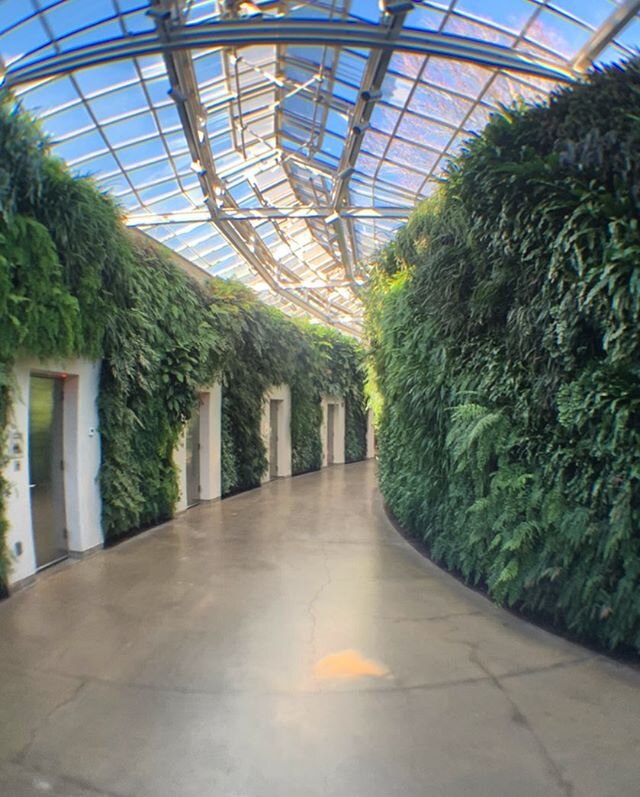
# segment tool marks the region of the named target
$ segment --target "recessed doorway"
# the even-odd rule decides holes
[[[185,443],[186,455],[186,488],[187,506],[192,506],[200,502],[200,408],[198,405],[194,410],[186,428],[186,439]]]
[[[266,459],[266,466],[261,478],[262,483],[272,480],[290,476],[292,471],[291,424],[291,396],[289,387],[283,384],[270,387],[265,393],[262,408],[262,416],[260,426]]]
[[[334,447],[336,415],[336,404],[330,402],[327,406],[327,439],[326,443],[327,447],[327,465],[333,465],[335,460],[335,452]]]
[[[278,458],[279,436],[279,415],[282,403],[281,400],[270,400],[269,415],[270,428],[269,447],[269,475],[272,480],[278,477]]]
[[[345,402],[342,397],[325,395],[321,401],[322,415],[321,437],[322,447],[322,467],[345,463]]]
[[[45,568],[67,557],[68,553],[64,481],[64,468],[63,379],[55,377],[32,375],[30,379],[29,418],[29,481],[32,525],[37,570]]]

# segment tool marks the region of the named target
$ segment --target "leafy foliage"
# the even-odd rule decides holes
[[[334,332],[289,320],[283,314],[260,303],[253,293],[240,285],[213,279],[204,287],[193,282],[176,265],[172,255],[144,237],[126,231],[120,221],[118,207],[89,180],[73,178],[61,163],[50,156],[37,125],[6,94],[0,94],[0,435],[4,434],[10,413],[11,370],[20,350],[43,357],[80,355],[102,360],[99,406],[102,459],[100,475],[105,536],[110,539],[171,516],[179,492],[173,454],[180,435],[197,402],[197,389],[220,379],[223,384],[223,489],[226,494],[257,485],[267,465],[259,427],[265,391],[272,385],[288,382],[294,396],[292,430],[295,473],[320,467],[320,394],[338,385],[354,404],[351,434],[356,440],[366,432],[358,427],[364,410],[361,382],[362,353],[354,342]],[[0,475],[0,584],[6,580],[4,499],[7,484]]]
[[[199,386],[211,383],[220,367],[224,348],[206,297],[187,277],[177,270],[167,255],[148,243],[135,240],[129,243],[136,270],[129,269],[128,301],[125,307],[115,307],[105,329],[100,394],[101,440],[103,452],[101,483],[103,502],[103,523],[106,534],[112,536],[170,517],[178,496],[173,454],[183,427],[194,407]]]
[[[234,356],[225,367],[223,374],[223,428],[228,431],[223,436],[223,495],[257,486],[267,467],[266,452],[259,430],[264,396],[269,387],[283,383],[290,385],[292,404],[291,430],[292,444],[292,471],[295,475],[320,468],[322,456],[320,400],[323,394],[339,394],[354,408],[346,428],[346,443],[353,439],[350,462],[365,456],[366,424],[363,372],[364,353],[353,341],[333,330],[299,320],[292,320],[257,301],[253,295],[246,292],[238,297],[243,309],[239,324],[234,329]]]
[[[43,357],[57,353],[64,355],[72,353],[79,346],[79,310],[77,301],[71,296],[64,283],[62,270],[54,245],[46,228],[32,218],[16,215],[8,224],[0,222],[0,315],[4,320],[0,348],[0,357],[5,360],[21,347]]]
[[[380,255],[367,309],[376,382],[381,398],[379,442],[381,489],[393,512],[407,528],[425,538],[435,558],[473,582],[483,583],[497,600],[546,617],[585,638],[610,647],[640,647],[640,66],[635,61],[592,74],[586,82],[556,93],[545,106],[508,109],[493,117],[483,133],[468,143],[438,194],[419,207],[391,246]]]

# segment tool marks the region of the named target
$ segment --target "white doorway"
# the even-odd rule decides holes
[[[29,421],[28,440],[29,462],[29,488],[36,568],[40,570],[68,557],[64,479],[63,381],[60,377],[31,375],[29,389]]]
[[[270,479],[274,479],[279,476],[278,467],[278,448],[279,438],[278,427],[282,401],[275,399],[270,399],[269,406],[270,429],[269,444],[269,473]]]
[[[179,496],[175,512],[180,512],[202,501],[210,501],[220,498],[221,491],[221,384],[215,383],[199,391],[198,403],[185,427],[174,454],[174,459],[179,475]]]
[[[265,395],[261,425],[261,430],[267,461],[267,467],[262,478],[262,482],[291,475],[291,400],[289,387],[285,385],[273,386]]]
[[[7,549],[12,562],[8,581],[12,586],[31,579],[36,572],[67,557],[78,558],[103,545],[99,472],[101,459],[98,408],[97,404],[100,376],[100,363],[81,359],[40,361],[35,358],[23,358],[13,369],[12,405],[8,431],[9,455],[3,469],[10,489],[6,498],[7,532]]]
[[[343,464],[345,460],[345,401],[339,397],[333,396],[324,396],[322,400],[322,425],[321,430],[322,450],[322,466],[326,467],[335,464]]]
[[[192,506],[200,502],[201,497],[200,476],[200,461],[201,451],[200,428],[200,403],[197,404],[187,424],[185,440],[186,472],[186,495],[187,507]]]
[[[335,457],[334,443],[335,437],[335,421],[337,404],[333,403],[329,403],[327,406],[327,438],[326,442],[327,458],[327,466],[334,465]]]

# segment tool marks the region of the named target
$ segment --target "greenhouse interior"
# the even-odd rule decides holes
[[[636,797],[640,794],[640,0],[0,0],[0,795],[14,797]]]

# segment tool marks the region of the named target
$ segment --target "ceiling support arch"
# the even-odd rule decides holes
[[[268,20],[242,19],[183,25],[166,40],[155,32],[141,33],[101,41],[37,59],[22,65],[17,61],[7,67],[4,76],[4,85],[12,87],[123,59],[179,51],[268,44],[324,45],[328,42],[335,46],[402,51],[457,60],[488,67],[504,69],[561,82],[570,82],[577,76],[570,68],[501,45],[448,33],[406,28],[390,40],[386,26],[377,23],[288,19]],[[166,20],[159,19],[158,24],[166,24]]]
[[[38,117],[53,153],[67,161],[72,172],[92,175],[101,189],[111,192],[128,226],[140,229],[189,259],[204,274],[241,280],[271,304],[294,316],[311,316],[356,335],[363,333],[361,291],[374,260],[417,204],[437,191],[449,162],[500,108],[516,100],[539,103],[557,86],[581,79],[589,65],[633,56],[640,13],[640,0],[590,0],[593,14],[571,0],[523,3],[518,18],[474,4],[397,0],[370,0],[369,8],[354,0],[219,0],[146,0],[80,4],[46,0],[6,0],[0,31],[0,81],[26,110]]]
[[[310,315],[351,335],[359,335],[359,325],[342,323],[331,312],[326,299],[312,295],[306,286],[295,285],[299,281],[293,272],[283,274],[292,281],[287,285],[281,285],[278,274],[284,270],[258,236],[248,220],[225,217],[223,207],[240,212],[240,207],[216,173],[215,161],[206,132],[206,112],[201,102],[191,54],[188,50],[175,50],[171,46],[174,37],[179,36],[184,27],[181,22],[181,0],[152,0],[152,17],[156,25],[158,38],[166,47],[163,52],[170,87],[169,92],[176,104],[180,120],[193,162],[198,167],[198,177],[210,219],[227,242],[264,281],[275,292]]]

